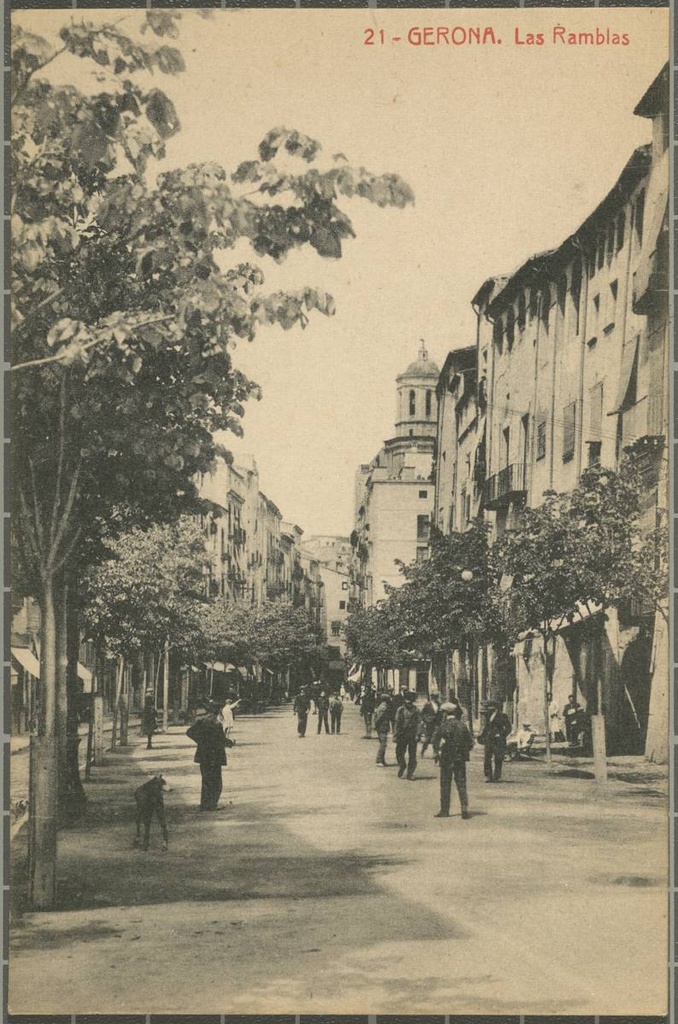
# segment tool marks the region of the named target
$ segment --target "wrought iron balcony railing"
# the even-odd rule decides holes
[[[484,507],[491,510],[496,509],[508,504],[512,500],[520,496],[524,496],[526,491],[526,466],[522,463],[515,463],[509,465],[496,474],[486,480],[483,489],[483,501]]]

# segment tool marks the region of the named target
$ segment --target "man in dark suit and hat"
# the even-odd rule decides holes
[[[402,778],[406,773],[407,780],[412,780],[417,764],[417,749],[421,720],[420,712],[415,704],[416,693],[408,690],[404,695],[404,703],[398,709],[395,716],[393,728],[393,735],[396,746],[396,758],[399,766],[398,777]]]
[[[222,791],[222,767],[227,764],[226,747],[234,745],[232,740],[226,737],[217,716],[219,708],[213,701],[207,701],[197,709],[197,716],[193,724],[187,731],[186,735],[195,742],[197,747],[194,759],[200,766],[202,779],[200,811],[215,811]]]
[[[485,723],[478,738],[479,742],[484,743],[485,752],[484,761],[484,767],[485,781],[488,783],[501,781],[502,767],[507,747],[507,738],[512,728],[510,720],[496,701],[488,701]]]
[[[469,818],[466,773],[466,763],[469,759],[473,743],[473,739],[468,728],[462,721],[462,709],[456,701],[450,700],[439,706],[443,719],[434,731],[432,741],[437,760],[440,766],[440,809],[436,817],[450,817],[451,785],[454,778],[461,805],[461,817],[465,820]]]

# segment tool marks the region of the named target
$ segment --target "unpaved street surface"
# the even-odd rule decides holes
[[[659,1014],[665,1011],[666,805],[660,784],[642,778],[611,782],[601,793],[590,779],[547,774],[542,763],[507,764],[502,784],[483,784],[481,748],[473,752],[470,773],[471,820],[462,822],[453,792],[453,818],[437,820],[438,775],[431,758],[421,760],[415,781],[398,780],[395,768],[375,768],[376,741],[365,740],[356,708],[349,705],[340,736],[316,736],[313,716],[305,739],[299,740],[290,707],[237,719],[220,811],[210,814],[198,812],[199,772],[183,728],[156,738],[156,749],[108,756],[107,765],[94,770],[87,819],[61,834],[59,872],[62,910],[53,914],[16,914],[10,962],[10,1010],[15,1013],[273,1013],[277,1012]],[[155,771],[164,771],[173,790],[166,797],[170,834],[170,851],[162,853],[156,824],[148,853],[133,849],[134,787]],[[15,843],[15,867],[19,869],[26,842],[23,833]]]

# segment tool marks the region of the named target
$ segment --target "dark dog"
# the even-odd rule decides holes
[[[157,814],[163,837],[162,849],[167,851],[168,843],[168,833],[165,814],[164,801],[164,793],[167,789],[167,784],[162,775],[157,775],[135,790],[135,799],[137,807],[135,846],[140,846],[142,850],[148,850],[151,824],[154,814]],[[143,841],[139,842],[142,823],[144,827],[144,836]]]

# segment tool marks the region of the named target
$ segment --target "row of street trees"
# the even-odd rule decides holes
[[[100,653],[118,662],[112,743],[127,744],[129,708],[128,676],[124,668],[131,662],[150,665],[147,681],[157,691],[161,667],[163,671],[163,706],[165,721],[168,712],[170,657],[182,664],[224,662],[247,667],[251,673],[255,665],[278,674],[301,670],[314,671],[324,655],[323,636],[310,622],[306,611],[285,600],[272,601],[259,608],[212,597],[205,592],[210,561],[202,528],[196,520],[185,516],[174,523],[158,524],[145,529],[135,527],[110,539],[110,557],[91,568],[83,578],[81,622],[82,636],[93,641]]]
[[[200,510],[195,480],[224,452],[214,441],[215,431],[239,431],[245,401],[260,392],[232,363],[231,350],[238,339],[252,341],[261,325],[306,326],[311,311],[332,315],[333,299],[317,287],[267,294],[259,262],[228,262],[229,252],[241,242],[270,265],[299,247],[310,247],[321,257],[338,258],[354,230],[341,202],[356,195],[382,207],[403,207],[414,200],[409,187],[394,174],[374,175],[338,156],[322,166],[318,143],[294,130],[275,128],[263,138],[257,157],[230,173],[212,162],[156,172],[181,124],[171,97],[157,82],[185,72],[184,58],[177,46],[181,13],[149,10],[107,21],[74,14],[54,41],[12,25],[11,291],[12,519],[16,549],[12,579],[17,592],[36,598],[41,614],[39,723],[31,748],[29,899],[36,908],[55,907],[59,777],[68,778],[68,735],[76,729],[73,696],[77,690],[80,590],[91,567],[108,560],[115,533],[176,522],[181,515]],[[284,171],[279,156],[297,158],[301,171]],[[210,17],[211,12],[197,11],[186,18]]]
[[[644,487],[631,459],[627,459],[618,472],[598,467],[586,469],[577,488],[565,494],[547,493],[541,506],[522,510],[517,526],[491,543],[491,527],[479,518],[464,532],[432,532],[428,560],[400,567],[405,582],[399,587],[389,589],[388,598],[377,607],[354,612],[347,623],[347,642],[355,660],[381,669],[458,650],[473,669],[477,663],[476,652],[483,646],[505,651],[525,636],[539,636],[542,642],[544,726],[547,762],[551,760],[549,710],[553,646],[558,633],[567,623],[584,622],[592,640],[596,693],[593,729],[594,753],[598,778],[604,774],[605,750],[602,644],[609,610],[629,601],[643,601],[666,616],[667,570],[667,525],[659,522],[649,530],[641,525]],[[469,708],[474,717],[478,708]]]

